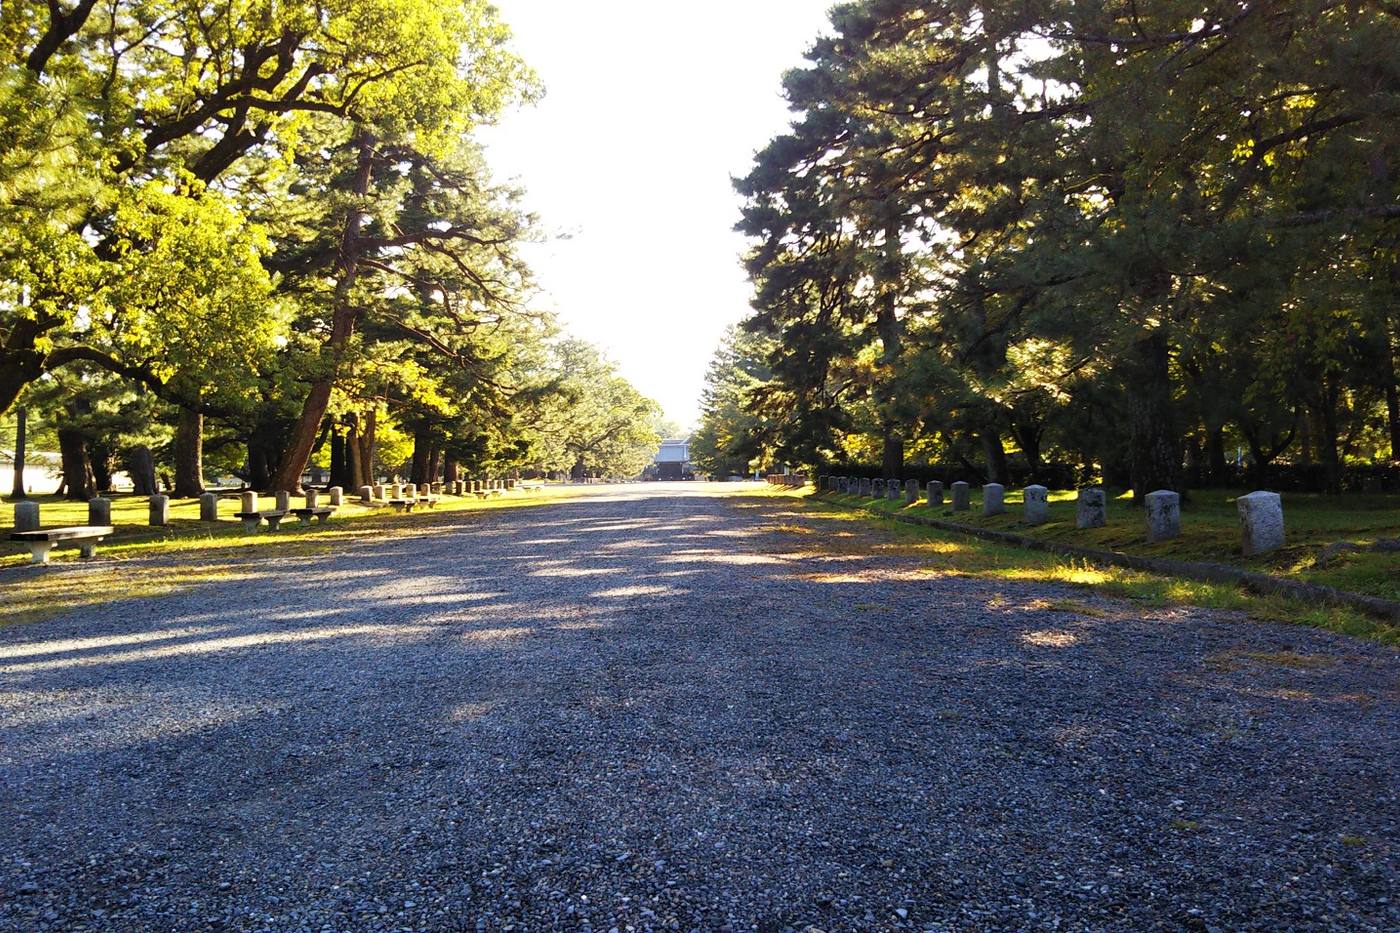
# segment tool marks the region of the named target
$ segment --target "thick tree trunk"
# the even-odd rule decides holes
[[[435,442],[432,445],[429,459],[428,472],[429,482],[434,483],[439,481],[442,453],[440,445]]]
[[[1317,439],[1321,456],[1320,459],[1326,470],[1327,492],[1340,492],[1341,480],[1341,465],[1338,446],[1337,401],[1338,392],[1334,383],[1329,379],[1324,382],[1323,395],[1319,409],[1321,430]]]
[[[86,501],[92,498],[94,493],[94,485],[87,447],[87,439],[80,431],[69,428],[59,428],[58,433],[64,489],[69,500]]]
[[[114,470],[115,458],[115,452],[109,445],[93,443],[89,448],[89,457],[94,480],[94,488],[98,494],[110,491],[112,487],[112,474]]]
[[[339,486],[344,489],[353,487],[347,470],[346,449],[345,437],[338,426],[332,426],[330,437],[330,462],[328,486]]]
[[[300,487],[300,478],[308,463],[323,419],[328,408],[339,365],[353,335],[358,312],[352,293],[358,273],[361,254],[360,233],[369,215],[358,208],[350,212],[342,237],[337,261],[338,275],[333,302],[331,334],[324,349],[329,358],[328,372],[312,384],[285,452],[274,485],[278,491],[297,492]],[[374,159],[374,139],[368,132],[361,130],[357,135],[358,165],[351,191],[362,199],[368,193]]]
[[[16,410],[17,421],[14,454],[14,470],[12,492],[14,498],[26,498],[27,492],[24,481],[24,475],[26,459],[27,431],[27,407],[19,406]]]
[[[1206,466],[1211,485],[1218,487],[1224,487],[1228,485],[1228,470],[1224,445],[1223,425],[1207,425],[1206,432]]]
[[[156,484],[154,462],[150,449],[144,445],[139,445],[128,450],[125,464],[127,472],[132,481],[135,494],[147,496],[155,494],[156,490]]]
[[[0,349],[0,414],[8,412],[25,388],[43,374],[47,354],[38,348],[48,333],[62,322],[58,319],[47,315],[34,318],[22,318],[14,324]]]
[[[1009,474],[1006,455],[1003,443],[999,433],[992,428],[981,431],[980,438],[986,463],[986,471],[987,481],[1004,485],[1009,482]]]
[[[361,476],[360,485],[375,485],[375,472],[374,465],[377,424],[377,406],[369,409],[364,420],[364,429],[360,437],[360,462]]]
[[[430,429],[426,427],[418,427],[414,433],[414,444],[411,461],[410,476],[410,481],[421,486],[431,481],[430,471],[431,449],[432,442]]]
[[[457,481],[459,478],[458,464],[455,458],[450,456],[445,456],[443,464],[443,482],[450,483]]]
[[[1172,398],[1168,337],[1164,329],[1159,328],[1134,345],[1130,379],[1127,391],[1130,427],[1131,479],[1135,502],[1140,502],[1145,494],[1161,489],[1185,492],[1181,467],[1180,439],[1175,428]]]
[[[182,409],[178,418],[174,439],[175,484],[174,495],[181,498],[196,498],[204,493],[202,455],[203,433],[203,416],[200,412]]]

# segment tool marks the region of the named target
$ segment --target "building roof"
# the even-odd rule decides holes
[[[689,460],[688,448],[689,438],[667,439],[662,441],[659,449],[653,461],[657,463],[670,462],[679,462],[683,463]]]

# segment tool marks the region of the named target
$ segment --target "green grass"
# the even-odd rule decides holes
[[[918,557],[930,575],[959,575],[1010,581],[1042,581],[1060,583],[1154,607],[1185,605],[1242,612],[1252,618],[1309,625],[1394,644],[1400,644],[1400,627],[1348,608],[1251,593],[1231,584],[1206,583],[1091,563],[918,525],[880,522],[887,542],[876,547],[880,552]],[[887,513],[904,510],[902,504],[844,496],[813,497],[809,491],[768,488],[754,495],[787,498],[805,521],[816,524],[818,532],[804,536],[817,549],[827,552],[869,547],[856,533],[874,520],[869,509]],[[1160,544],[1135,546],[1127,529],[1130,504],[1114,502],[1111,523],[1089,546],[1110,547],[1108,540],[1118,540],[1134,552],[1181,557]],[[1010,515],[982,519],[979,515],[968,523],[1025,533],[1028,529]],[[1188,559],[1215,559],[1217,554],[1198,543]],[[1065,497],[1052,507],[1052,519],[1063,522]],[[1272,569],[1240,558],[1236,545],[1233,562],[1266,571]],[[1202,536],[1220,542],[1221,532],[1217,518],[1215,530]],[[1380,520],[1370,526],[1379,532],[1387,527]],[[1390,558],[1394,574],[1396,554],[1380,555]],[[943,518],[942,509],[925,509],[926,514],[936,512]],[[1183,517],[1183,539],[1189,518]]]
[[[1036,527],[1023,523],[1021,490],[1006,490],[1006,514],[983,517],[980,490],[973,490],[971,511],[954,513],[948,504],[936,507],[828,494],[829,499],[885,513],[909,512],[976,527],[996,529],[1063,544],[1190,561],[1211,561],[1400,601],[1400,552],[1343,552],[1323,566],[1317,560],[1323,546],[1343,540],[1365,545],[1382,538],[1400,538],[1400,494],[1336,495],[1283,493],[1287,546],[1270,554],[1247,558],[1242,554],[1239,524],[1235,501],[1238,491],[1194,490],[1182,510],[1182,534],[1178,539],[1150,544],[1145,541],[1145,523],[1141,508],[1134,507],[1128,494],[1109,500],[1105,527],[1080,530],[1075,527],[1075,491],[1050,492],[1050,521]]]

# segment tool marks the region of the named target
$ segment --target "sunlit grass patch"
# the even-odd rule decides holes
[[[899,555],[926,560],[929,572],[1017,582],[1045,582],[1077,587],[1100,594],[1127,599],[1143,607],[1189,606],[1238,612],[1251,619],[1298,623],[1389,643],[1400,643],[1400,627],[1342,606],[1251,593],[1233,584],[1202,582],[1142,572],[1110,565],[1103,566],[924,526],[892,521],[879,523],[880,539],[874,543],[856,538],[839,544],[825,539],[827,550]],[[826,528],[868,528],[879,519],[877,513],[891,514],[883,500],[864,500],[846,496],[814,497],[792,489],[754,490],[756,496],[784,499],[785,504],[803,504],[809,521]],[[1348,554],[1348,558],[1378,574],[1389,559],[1390,573],[1400,580],[1394,569],[1395,554]],[[1372,524],[1394,522],[1394,517],[1370,516]]]

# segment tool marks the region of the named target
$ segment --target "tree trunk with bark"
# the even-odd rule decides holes
[[[13,498],[27,498],[27,492],[24,481],[24,475],[26,459],[27,429],[27,406],[19,406],[16,410],[17,421],[14,454],[14,470],[12,490]]]
[[[451,456],[445,456],[443,463],[443,481],[446,483],[451,483],[459,480],[459,473],[457,460]]]
[[[1128,398],[1131,469],[1134,502],[1140,502],[1147,493],[1161,489],[1185,492],[1182,472],[1180,439],[1175,428],[1170,370],[1170,353],[1166,330],[1159,327],[1148,336],[1138,341],[1132,349],[1132,378],[1129,383]]]
[[[116,458],[115,451],[107,443],[92,443],[89,448],[89,457],[94,479],[94,488],[98,494],[109,492],[112,488],[112,475],[114,471]]]
[[[435,483],[439,481],[442,454],[440,444],[435,441],[432,445],[429,458],[428,473],[430,483]]]
[[[59,428],[58,434],[63,482],[66,498],[76,501],[87,501],[94,496],[94,482],[87,448],[88,440],[81,431],[70,428]]]
[[[431,431],[426,427],[418,427],[414,433],[414,443],[411,460],[410,473],[410,482],[421,486],[431,481],[429,470],[431,455]]]
[[[986,463],[986,481],[1005,485],[1009,483],[1009,473],[1006,453],[1000,434],[994,428],[981,431],[980,438]]]
[[[375,485],[374,457],[375,453],[377,422],[377,407],[371,407],[366,414],[364,420],[364,428],[359,438],[360,449],[359,458],[361,477],[359,485]]]
[[[1228,487],[1228,468],[1224,444],[1224,430],[1223,425],[1208,425],[1206,429],[1205,453],[1207,472],[1211,485],[1217,487]]]
[[[196,498],[204,493],[202,455],[203,433],[203,414],[197,411],[182,409],[179,414],[174,439],[175,482],[174,495],[181,498]]]
[[[345,438],[339,426],[333,426],[330,435],[330,453],[329,486],[339,486],[343,489],[351,488],[352,484],[347,471]]]
[[[150,449],[145,445],[139,445],[128,450],[125,460],[126,470],[132,481],[135,494],[147,496],[155,494],[156,490],[156,484],[154,462]]]
[[[353,287],[359,272],[362,249],[360,234],[370,215],[358,207],[350,212],[343,233],[336,263],[338,275],[333,299],[331,334],[323,350],[329,359],[325,373],[312,383],[273,484],[278,491],[298,492],[300,488],[300,479],[311,456],[321,423],[327,411],[341,361],[354,333],[358,310],[353,301]],[[361,203],[368,192],[375,158],[373,137],[365,130],[357,132],[358,165],[351,191]]]

